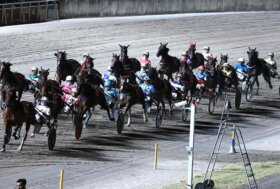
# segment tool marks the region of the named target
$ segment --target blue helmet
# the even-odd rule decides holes
[[[151,79],[147,76],[145,76],[144,79],[144,81],[149,81]]]
[[[111,81],[110,80],[106,80],[104,84],[104,87],[111,87],[112,85]]]

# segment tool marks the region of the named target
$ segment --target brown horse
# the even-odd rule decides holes
[[[39,89],[34,93],[35,102],[38,100],[40,100],[42,96],[46,96],[49,100],[49,106],[51,110],[51,115],[54,119],[54,122],[57,122],[57,117],[64,107],[64,103],[61,98],[63,95],[62,90],[61,92],[60,86],[58,82],[54,80],[49,80],[48,77],[49,73],[49,69],[44,69],[41,68],[40,72],[39,70],[39,78],[37,83],[35,87]]]
[[[190,67],[191,70],[196,68],[202,65],[204,65],[204,56],[200,53],[196,52],[196,43],[190,43],[189,45],[189,49],[187,51],[187,56],[188,54],[190,58],[192,63]]]
[[[60,83],[62,82],[60,81],[65,81],[66,77],[69,75],[74,76],[74,81],[76,81],[76,77],[74,75],[77,69],[81,68],[81,64],[77,61],[73,59],[67,59],[67,53],[64,51],[56,51],[58,52],[54,54],[57,58],[57,63],[56,80]]]
[[[219,65],[216,66],[219,68],[220,68],[224,65],[223,64],[228,62],[228,58],[229,58],[228,54],[224,55],[222,53],[220,57],[220,61]]]
[[[153,94],[153,98],[156,102],[156,104],[158,107],[161,103],[164,111],[165,109],[165,105],[164,100],[165,98],[168,102],[169,106],[169,112],[171,116],[173,114],[172,109],[172,87],[170,83],[165,79],[162,79],[158,77],[158,74],[156,68],[152,68],[154,67],[150,68],[148,74],[151,80],[151,82],[154,86],[156,91],[154,95]]]
[[[34,108],[34,105],[30,102],[24,101],[20,101],[16,99],[16,95],[15,90],[11,89],[7,89],[6,92],[7,96],[6,100],[9,101],[9,106],[6,107],[3,112],[4,126],[5,131],[4,138],[4,142],[1,151],[5,153],[5,148],[7,143],[8,145],[11,136],[12,130],[12,126],[16,126],[16,127],[12,135],[13,135],[15,139],[18,139],[17,132],[21,128],[23,123],[25,122],[26,124],[25,133],[23,138],[17,151],[21,151],[26,140],[30,125],[35,123],[35,116],[36,112]]]
[[[157,56],[157,57],[161,56],[161,59],[159,63],[159,67],[158,69],[160,74],[164,74],[168,76],[168,82],[170,79],[173,80],[172,74],[179,71],[180,65],[180,61],[178,58],[171,56],[168,54],[169,50],[170,49],[166,47],[168,43],[164,44],[160,43],[160,45],[158,49]]]
[[[122,76],[124,76],[128,74],[126,73],[123,65],[121,61],[120,60],[120,55],[114,54],[113,52],[112,60],[111,61],[111,65],[112,73],[117,79],[119,84],[120,82],[121,75]]]
[[[143,110],[145,109],[145,97],[143,92],[139,86],[129,83],[126,77],[122,77],[121,79],[120,96],[119,101],[120,105],[120,109],[126,108],[125,109],[124,114],[125,116],[128,112],[128,121],[126,125],[128,127],[130,126],[131,122],[131,107],[138,103],[141,104],[142,104]]]
[[[27,85],[27,81],[24,76],[20,73],[11,71],[10,68],[12,64],[8,62],[1,62],[0,64],[1,68],[0,75],[0,80],[2,81],[2,85],[4,86],[8,86],[13,89],[18,93],[18,100],[20,100],[22,96],[23,91],[26,89]],[[1,90],[2,102],[4,102],[6,101],[6,92],[3,88]],[[1,103],[1,108],[3,108],[2,105]]]

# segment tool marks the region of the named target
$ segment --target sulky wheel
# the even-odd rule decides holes
[[[195,189],[207,189],[204,183],[198,183],[195,185]]]
[[[156,121],[155,119],[156,123],[155,121],[156,125],[156,128],[160,128],[162,123],[163,114],[163,110],[161,106],[158,106],[157,108],[156,117]]]
[[[253,97],[253,84],[251,83],[250,82],[247,86],[246,90],[246,94],[245,98],[246,96],[246,101],[249,102],[251,102]]]
[[[124,114],[120,112],[117,120],[117,133],[120,134],[122,133],[124,126]]]
[[[235,107],[236,109],[240,109],[241,99],[241,92],[239,90],[236,92],[235,101]]]
[[[182,121],[186,122],[188,118],[189,111],[187,106],[185,104],[182,109]]]
[[[49,130],[48,135],[48,146],[49,150],[53,150],[54,147],[56,142],[56,129],[53,127],[52,126]]]
[[[75,128],[75,138],[78,139],[81,137],[83,126],[83,119],[81,115],[75,114],[74,113],[73,120]]]
[[[208,179],[204,181],[204,185],[205,185],[207,189],[213,189],[214,187],[214,181],[210,179]]]
[[[213,115],[215,108],[216,103],[216,99],[215,96],[211,96],[209,99],[208,109],[208,113],[211,115]]]

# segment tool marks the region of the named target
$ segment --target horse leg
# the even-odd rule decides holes
[[[30,123],[28,122],[26,122],[26,126],[25,133],[20,145],[17,150],[20,151],[22,150],[24,143],[26,140],[28,132],[30,128]],[[23,125],[19,125],[20,127]]]
[[[253,82],[256,82],[257,88],[256,95],[258,95],[259,87],[259,83],[257,75],[256,77],[255,77]]]
[[[21,129],[21,125],[17,125],[15,129],[14,130],[13,134],[12,135],[16,141],[17,140],[18,140],[20,136],[19,137],[18,131],[19,133]]]
[[[129,127],[130,127],[131,121],[131,107],[128,112],[128,120],[126,126]]]
[[[8,145],[10,138],[10,133],[12,129],[11,126],[12,128],[11,123],[10,125],[8,120],[5,125],[4,123],[5,127],[6,125],[5,130],[4,139],[2,149],[0,150],[1,152],[5,152],[6,150],[5,149],[7,143]]]

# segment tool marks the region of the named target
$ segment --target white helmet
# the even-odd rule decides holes
[[[188,54],[186,52],[182,52],[182,56],[186,56]]]
[[[269,52],[268,55],[269,56],[274,56],[274,53],[273,52]]]
[[[88,57],[90,55],[88,53],[84,53],[83,56],[84,57]]]
[[[239,57],[238,62],[245,62],[245,59],[244,58],[240,58]]]
[[[210,50],[210,47],[208,46],[204,46],[204,48],[202,49],[206,50]]]
[[[44,96],[39,100],[46,102],[49,102],[48,98]]]
[[[112,69],[110,65],[108,68],[107,66],[107,71],[112,71]]]
[[[37,67],[33,67],[32,66],[31,71],[38,71],[38,68]]]
[[[70,75],[69,74],[66,78],[66,81],[72,81],[73,79],[74,78]]]
[[[146,51],[142,54],[145,55],[149,56],[149,52]]]

